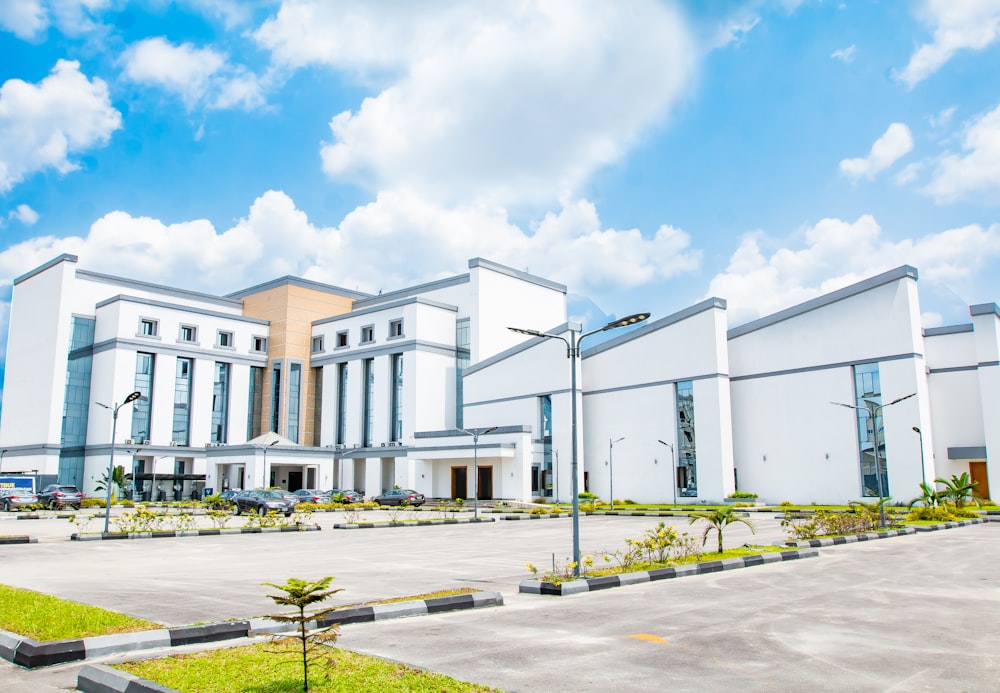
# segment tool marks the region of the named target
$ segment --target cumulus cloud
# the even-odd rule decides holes
[[[34,39],[47,29],[48,25],[47,15],[40,0],[8,0],[0,4],[0,26],[5,30],[13,33],[20,38],[26,40]]]
[[[883,135],[876,140],[866,157],[845,159],[841,161],[839,167],[842,174],[855,180],[862,178],[872,180],[880,172],[889,167],[899,159],[913,149],[913,139],[909,129],[904,123],[892,123]]]
[[[326,2],[290,0],[255,35],[279,67],[289,69],[318,64],[345,71],[376,86],[376,92],[355,110],[338,113],[330,120],[331,140],[321,147],[323,169],[333,180],[366,181],[372,188],[414,191],[435,203],[529,204],[554,202],[561,195],[572,192],[595,170],[618,159],[681,98],[693,78],[697,54],[686,24],[676,9],[648,0],[630,3],[628,12],[608,3],[563,0],[510,3],[443,2],[432,13],[413,3]]]
[[[72,153],[78,153],[107,143],[112,133],[121,127],[121,114],[111,105],[106,84],[98,78],[90,80],[79,71],[79,62],[59,60],[49,75],[36,85],[17,79],[8,80],[0,88],[0,193],[6,192],[31,173],[48,168],[64,173],[74,170],[79,166],[69,158]]]
[[[896,241],[886,238],[873,216],[865,215],[853,222],[832,218],[825,219],[805,231],[805,246],[797,249],[783,247],[769,252],[764,248],[772,242],[760,232],[745,237],[730,259],[727,269],[712,279],[708,295],[718,296],[728,299],[731,322],[742,322],[775,312],[903,264],[909,264],[919,268],[921,282],[948,286],[954,289],[968,286],[986,263],[1000,256],[1000,224],[984,227],[975,224],[931,234],[919,238]]]
[[[980,50],[992,44],[1000,34],[1000,0],[924,0],[918,11],[918,17],[932,30],[933,40],[920,46],[911,57],[906,67],[895,75],[897,79],[912,87],[940,69],[945,64],[960,50]]]
[[[930,183],[923,190],[940,202],[949,202],[975,195],[996,195],[1000,190],[1000,105],[993,110],[969,123],[964,129],[962,140],[963,154],[947,154],[937,159]]]
[[[853,44],[845,48],[836,50],[831,54],[831,58],[840,60],[845,63],[853,62],[856,49],[856,45]]]
[[[101,12],[110,6],[110,0],[3,0],[0,4],[0,27],[25,40],[37,40],[53,24],[65,34],[75,36],[99,29],[101,25],[97,18]]]
[[[174,45],[161,36],[133,43],[123,55],[124,76],[135,83],[156,86],[178,96],[189,110],[201,105],[211,108],[240,108],[251,109],[264,104],[261,86],[257,78],[244,67],[230,64],[226,55],[209,48],[198,48],[188,43]]]
[[[8,218],[15,219],[25,225],[28,226],[34,225],[41,216],[27,204],[19,204],[9,213]]]

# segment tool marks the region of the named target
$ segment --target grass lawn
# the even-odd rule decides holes
[[[161,624],[132,617],[120,613],[66,600],[29,590],[0,585],[0,629],[41,641],[51,641],[163,628]]]
[[[721,554],[716,552],[705,552],[663,562],[653,562],[641,561],[634,564],[627,570],[619,566],[615,566],[587,568],[585,577],[595,577],[653,570],[661,568],[674,567],[695,563],[704,562],[756,555],[766,553],[786,551],[789,547],[769,546],[747,546],[724,550]]]
[[[292,645],[266,643],[114,665],[118,669],[185,693],[299,693],[302,689],[301,653]],[[309,690],[314,693],[359,693],[391,691],[405,691],[435,693],[477,693],[497,690],[489,687],[459,681],[443,675],[427,672],[396,663],[331,647],[329,656],[322,657],[309,667]]]
[[[465,587],[446,590],[441,590],[433,592],[410,596],[380,599],[361,603],[342,605],[336,608],[341,609],[375,605],[413,601],[452,596],[477,593],[483,591],[477,588]]]

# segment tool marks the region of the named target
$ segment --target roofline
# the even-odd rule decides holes
[[[179,304],[120,294],[98,302],[95,306],[96,310],[117,302],[127,302],[179,311],[185,313],[191,313],[241,322],[266,326],[270,324],[268,320],[253,318],[245,316],[241,313],[237,314],[226,313],[219,311],[215,311]]]
[[[104,274],[82,269],[76,269],[76,276],[80,278],[142,290],[149,291],[228,306],[242,310],[242,302],[215,295],[146,282],[144,281],[131,279]]]
[[[15,286],[63,262],[67,262],[78,263],[78,256],[66,253],[64,253],[21,275],[13,279],[12,284]]]
[[[974,331],[974,325],[970,323],[968,324],[963,324],[930,328],[926,328],[922,331],[924,337],[936,336],[954,334],[972,332]]]
[[[524,272],[483,258],[477,257],[469,260],[469,269],[478,268],[483,268],[540,286],[558,291],[564,294],[567,294],[567,286],[526,272]]]
[[[525,341],[469,366],[463,368],[463,377],[471,374],[528,350],[534,347],[543,341],[547,341],[555,337],[539,337],[529,336]],[[579,322],[567,322],[548,330],[544,334],[558,335],[572,330],[579,332],[582,326]]]
[[[364,308],[316,320],[311,323],[313,327],[324,324],[345,320],[359,316],[372,313],[395,309],[406,305],[419,304],[454,312],[458,312],[458,307],[445,303],[432,300],[422,296],[415,296],[386,304],[382,304]]]
[[[711,297],[707,299],[675,313],[640,326],[619,335],[602,343],[585,350],[582,354],[583,358],[591,357],[618,346],[629,341],[640,338],[651,333],[682,321],[708,310],[717,309],[725,310],[727,306],[726,300],[716,297]]]
[[[989,315],[996,315],[1000,316],[1000,310],[996,303],[986,303],[969,306],[970,316]]]
[[[730,329],[726,336],[731,340],[840,301],[893,282],[907,278],[918,279],[917,269],[908,265],[898,267],[837,290],[807,301],[792,307]]]
[[[431,291],[470,282],[470,275],[466,273],[413,286],[357,300],[354,305],[355,308],[364,308],[380,304],[389,301],[393,301]]]
[[[227,294],[225,298],[239,299],[281,286],[291,285],[339,295],[356,300],[369,298],[371,294],[352,290],[290,275],[286,275],[251,287]]]

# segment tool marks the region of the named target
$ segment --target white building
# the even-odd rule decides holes
[[[66,254],[14,280],[0,438],[2,472],[34,473],[40,483],[75,483],[90,494],[108,469],[114,426],[117,457],[143,492],[179,497],[230,487],[355,488],[371,496],[397,485],[434,497],[569,500],[572,468],[572,382],[568,350],[582,326],[567,321],[565,286],[482,259],[471,260],[466,274],[374,296],[288,276],[223,297],[89,272]],[[580,487],[604,497],[650,501],[716,502],[740,488],[774,501],[841,502],[877,494],[878,483],[900,501],[917,495],[920,481],[969,471],[984,493],[1000,473],[987,451],[1000,445],[1000,314],[995,304],[972,306],[970,324],[921,331],[916,269],[905,266],[748,324],[729,328],[725,300],[716,297],[586,346],[576,364]],[[133,391],[139,400],[111,413]],[[537,331],[545,336],[526,337],[510,327]]]

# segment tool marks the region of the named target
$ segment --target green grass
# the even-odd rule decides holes
[[[276,644],[252,645],[114,665],[118,669],[185,693],[299,693],[302,689],[301,666],[296,649]],[[400,664],[332,647],[329,656],[316,661],[309,669],[309,688],[312,693],[360,693],[390,691],[405,691],[435,693],[474,693],[495,691],[489,687],[459,681],[446,676],[416,669]]]
[[[695,563],[728,559],[789,550],[788,547],[770,546],[750,546],[724,550],[721,554],[717,552],[705,552],[663,562],[649,562],[643,561],[635,563],[629,570],[625,570],[618,566],[586,568],[584,577],[594,577],[646,571]]]
[[[92,606],[70,601],[33,591],[0,585],[0,629],[41,641],[51,641],[156,629],[163,628],[160,624]]]
[[[477,593],[483,591],[476,588],[465,587],[438,591],[416,595],[381,599],[361,603],[338,606],[337,609],[351,608],[361,606],[366,606],[413,601]]]

